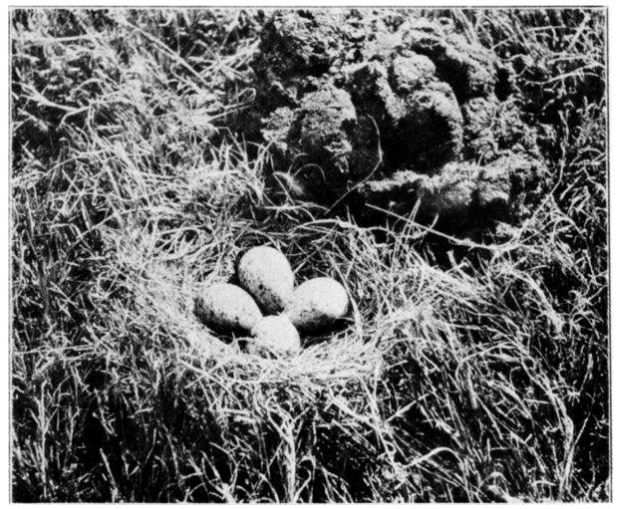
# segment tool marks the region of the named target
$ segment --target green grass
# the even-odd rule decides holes
[[[608,352],[607,191],[604,12],[592,10],[426,11],[428,17],[446,15],[470,38],[492,48],[515,68],[526,118],[544,133],[540,142],[551,172],[548,196],[520,228],[502,228],[482,246],[459,238],[434,242],[418,224],[361,228],[349,217],[332,217],[293,201],[272,202],[264,189],[269,157],[265,147],[248,144],[226,128],[231,118],[252,99],[249,65],[264,17],[260,12],[189,10],[12,10],[12,489],[14,501],[607,501],[610,495]],[[354,301],[350,322],[332,338],[315,338],[296,359],[261,359],[218,340],[193,314],[193,300],[201,287],[232,276],[236,256],[246,247],[262,243],[278,245],[288,256],[300,280],[325,273],[342,281]]]

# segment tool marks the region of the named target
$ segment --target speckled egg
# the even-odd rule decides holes
[[[196,314],[203,323],[221,332],[250,331],[262,317],[262,313],[253,298],[244,290],[236,285],[221,283],[206,288],[198,298],[196,304]]]
[[[301,348],[300,337],[297,330],[287,316],[283,315],[274,315],[261,318],[256,324],[252,330],[253,340],[248,343],[248,350],[253,353],[265,353],[279,355],[293,355],[298,353]]]
[[[304,282],[294,290],[292,298],[285,312],[295,326],[301,331],[312,332],[332,326],[336,321],[344,317],[347,313],[349,305],[349,299],[345,288],[332,278],[320,277]]]
[[[251,249],[244,254],[238,263],[238,275],[240,283],[257,301],[267,314],[275,314],[282,311],[292,295],[294,284],[294,275],[287,259],[281,252],[274,248],[267,246],[259,246]]]

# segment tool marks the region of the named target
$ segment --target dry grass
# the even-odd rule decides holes
[[[15,10],[12,19],[13,90],[12,249],[13,499],[19,501],[420,501],[608,500],[607,227],[604,18],[602,11],[450,11],[445,13],[467,33],[515,64],[529,121],[544,126],[543,148],[552,171],[551,193],[523,227],[482,247],[452,239],[436,245],[424,229],[407,219],[403,228],[361,228],[349,217],[334,218],[294,202],[273,203],[265,193],[266,148],[248,145],[226,130],[226,120],[253,97],[247,71],[262,20],[261,13],[236,11],[104,11]],[[332,338],[314,338],[297,359],[264,359],[241,352],[235,343],[224,344],[193,317],[193,299],[202,286],[232,276],[236,254],[255,243],[277,244],[289,257],[299,280],[324,273],[343,281],[354,301],[350,322]]]

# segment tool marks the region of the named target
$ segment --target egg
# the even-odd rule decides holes
[[[292,298],[286,309],[285,313],[293,324],[301,331],[312,332],[332,326],[338,320],[344,317],[347,313],[349,305],[349,299],[345,288],[337,281],[328,277],[321,277],[305,281],[294,290]]]
[[[262,313],[253,298],[243,289],[233,284],[221,283],[206,288],[198,298],[196,304],[196,314],[201,321],[210,327],[222,332],[251,331],[262,317]]]
[[[274,248],[267,246],[260,246],[249,249],[241,258],[238,265],[238,275],[240,283],[247,291],[251,293],[267,314],[275,314],[282,311],[292,295],[294,284],[294,275],[287,259],[281,252]]]
[[[266,353],[278,355],[293,355],[298,353],[301,348],[300,336],[297,330],[287,316],[283,315],[273,315],[263,317],[257,322],[252,331],[253,340],[249,341],[247,347],[251,353],[257,353],[261,354]]]

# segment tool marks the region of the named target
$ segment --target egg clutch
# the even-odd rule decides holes
[[[349,308],[349,300],[346,290],[340,283],[329,277],[320,277],[308,280],[295,287],[295,277],[287,258],[278,250],[269,246],[260,246],[249,249],[241,258],[237,267],[237,275],[240,286],[228,283],[215,284],[205,289],[196,301],[196,314],[203,323],[216,331],[226,334],[249,334],[247,341],[247,351],[254,353],[280,356],[297,354],[301,348],[300,333],[313,333],[327,329],[346,316]]]

